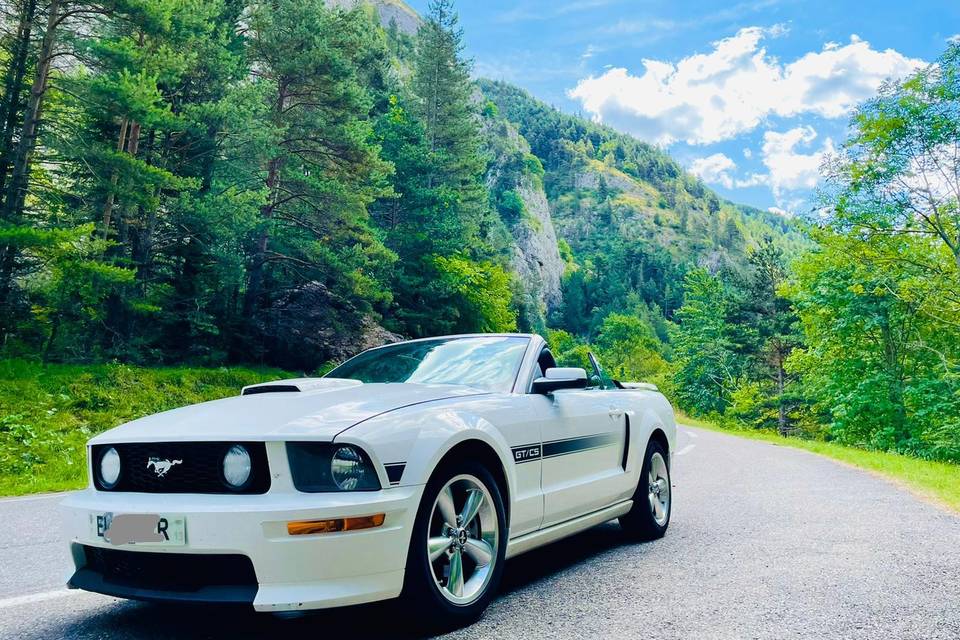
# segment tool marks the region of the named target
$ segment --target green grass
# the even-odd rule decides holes
[[[85,443],[93,435],[136,418],[188,404],[235,395],[243,385],[289,376],[278,370],[237,368],[146,368],[115,364],[97,365],[47,365],[21,360],[0,360],[0,495],[14,495],[79,488],[86,482]]]
[[[685,416],[678,416],[678,422],[732,435],[806,450],[882,476],[925,498],[960,513],[960,465],[930,461],[898,454],[860,449],[829,442],[782,436],[774,432],[743,429],[724,428],[711,423]]]

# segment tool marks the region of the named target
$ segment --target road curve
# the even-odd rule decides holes
[[[710,639],[784,639],[960,638],[960,517],[921,501],[905,491],[874,476],[800,450],[682,426],[674,468],[675,514],[665,539],[649,544],[627,544],[613,523],[509,561],[501,594],[478,624],[448,635],[449,639],[639,637]],[[217,608],[182,608],[126,602],[96,595],[61,591],[66,557],[56,539],[55,498],[0,501],[0,639],[111,638],[163,639],[351,636],[404,638],[403,616],[383,604],[330,612],[289,620]]]

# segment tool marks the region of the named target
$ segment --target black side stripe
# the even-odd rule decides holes
[[[405,462],[401,462],[397,463],[388,463],[384,465],[389,480],[391,485],[399,484],[405,468]]]
[[[543,447],[543,454],[544,458],[556,457],[586,450],[604,447],[614,443],[618,438],[619,434],[611,432],[611,433],[602,434],[545,443]]]
[[[592,435],[545,442],[542,446],[538,444],[525,445],[512,448],[513,455],[515,463],[522,463],[545,458],[557,457],[608,446],[617,443],[620,437],[618,431],[609,433]]]

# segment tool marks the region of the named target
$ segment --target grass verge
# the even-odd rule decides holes
[[[680,415],[678,421],[685,424],[732,435],[806,450],[880,475],[925,498],[956,512],[960,512],[960,465],[925,460],[893,453],[866,450],[828,442],[781,436],[774,432],[719,427],[712,423]]]
[[[188,404],[235,395],[243,385],[289,376],[278,370],[239,368],[146,368],[115,364],[95,365],[47,365],[21,360],[0,360],[0,495],[16,495],[81,488],[86,482],[85,443],[93,435],[136,418]]]

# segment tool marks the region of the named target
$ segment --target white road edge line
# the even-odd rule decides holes
[[[699,436],[700,435],[695,432],[687,430],[686,433],[688,436],[695,439],[699,437]]]
[[[677,451],[676,454],[677,456],[681,456],[686,454],[690,452],[696,445],[692,444],[690,444]]]
[[[56,493],[51,493],[33,496],[24,496],[0,498],[0,504],[20,502],[39,501],[43,500],[60,498],[71,492],[58,492]]]
[[[60,589],[59,590],[44,592],[4,599],[0,599],[0,609],[4,609],[19,606],[57,599],[82,593],[80,590]]]

